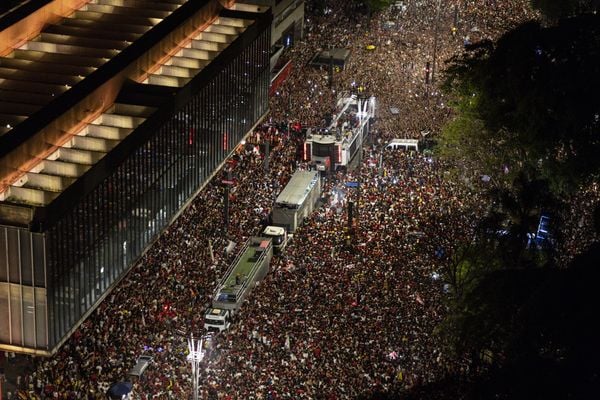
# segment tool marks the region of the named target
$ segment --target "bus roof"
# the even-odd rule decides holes
[[[296,171],[288,183],[276,199],[276,205],[290,205],[297,206],[301,205],[308,194],[314,186],[318,177],[318,171]]]
[[[217,308],[211,308],[207,310],[206,316],[224,316],[228,311],[228,310]]]
[[[277,226],[267,226],[263,232],[263,234],[267,235],[271,235],[275,236],[284,235],[286,231],[285,228]]]

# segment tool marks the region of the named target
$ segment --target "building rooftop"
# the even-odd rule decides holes
[[[203,19],[202,7],[221,7],[219,2],[208,0],[199,2],[184,0],[92,0],[60,19],[46,24],[41,31],[0,57],[0,220],[26,224],[34,212],[22,209],[45,207],[59,197],[63,191],[81,177],[155,112],[158,106],[171,94],[184,87],[253,23],[253,19],[220,15],[210,20]],[[137,101],[118,102],[126,97]],[[138,101],[140,94],[149,101]]]

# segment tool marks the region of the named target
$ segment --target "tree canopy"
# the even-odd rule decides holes
[[[597,11],[600,9],[600,0],[531,0],[532,7],[538,10],[547,17],[553,19],[570,16],[583,13]]]
[[[562,190],[599,170],[600,158],[595,156],[600,150],[600,97],[597,92],[600,87],[600,15],[587,15],[562,20],[556,26],[544,27],[536,22],[526,23],[507,33],[496,43],[486,42],[470,47],[463,56],[453,60],[449,68],[445,87],[452,97],[456,116],[444,130],[440,148],[441,153],[473,168],[475,172],[500,177],[515,172],[524,167],[538,170],[552,182],[554,188]]]
[[[497,42],[485,41],[469,46],[463,55],[452,60],[448,68],[444,88],[451,99],[454,116],[444,128],[437,149],[439,155],[452,159],[462,172],[470,171],[473,176],[488,175],[492,178],[485,193],[490,203],[487,214],[480,223],[472,242],[463,246],[449,258],[444,279],[454,287],[449,304],[450,314],[440,328],[454,350],[463,354],[486,354],[491,366],[472,389],[472,398],[585,398],[600,391],[600,377],[592,360],[600,356],[596,342],[600,332],[593,322],[600,301],[595,289],[599,276],[600,243],[596,243],[569,265],[560,265],[551,252],[527,246],[529,233],[534,232],[541,213],[552,209],[559,215],[562,194],[577,192],[581,183],[597,179],[600,171],[600,70],[600,14],[577,15],[585,4],[594,5],[598,2],[537,0],[532,2],[550,18],[561,18],[546,26],[534,21],[523,24],[501,37]],[[600,210],[599,206],[595,212],[596,231],[600,233]]]

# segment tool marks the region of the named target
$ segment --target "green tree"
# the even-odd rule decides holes
[[[485,248],[481,244],[467,243],[452,253],[443,267],[442,274],[444,281],[450,285],[453,299],[462,299],[463,295],[469,291],[476,283],[478,278],[488,271],[493,270],[498,268],[494,258],[489,256],[493,249]]]
[[[533,8],[537,9],[548,18],[553,19],[558,19],[558,18],[571,16],[579,14],[592,12],[600,10],[600,0],[531,0],[531,4]]]
[[[491,351],[493,356],[491,369],[471,389],[472,398],[495,398],[518,399],[536,398],[551,399],[583,399],[596,398],[600,392],[600,378],[596,361],[600,355],[597,339],[600,335],[598,324],[594,323],[600,303],[596,288],[600,275],[596,262],[600,257],[600,245],[596,244],[574,261],[569,268],[558,270],[517,270],[499,271],[489,274],[469,295],[465,302],[465,310],[456,320],[458,331],[462,333],[464,350],[475,352],[483,348]]]
[[[536,178],[535,173],[529,174],[524,170],[520,170],[509,186],[495,187],[490,190],[488,194],[492,202],[488,215],[481,223],[480,230],[481,237],[498,243],[500,263],[506,268],[515,268],[538,267],[546,265],[551,261],[548,253],[551,249],[541,253],[535,246],[528,246],[530,239],[530,234],[536,231],[541,214],[550,210],[557,210],[559,204],[551,192],[547,180]]]
[[[596,242],[562,269],[536,268],[507,268],[502,266],[482,271],[460,296],[455,297],[449,315],[441,326],[442,332],[450,342],[452,349],[459,354],[471,354],[477,360],[481,354],[487,354],[489,365],[485,374],[477,378],[467,387],[463,388],[467,398],[508,398],[581,399],[596,398],[600,392],[600,377],[596,360],[600,357],[600,347],[597,342],[600,332],[599,326],[595,321],[600,302],[596,287],[600,279],[598,264],[600,257],[600,243]],[[470,258],[485,258],[490,254],[488,242],[483,241],[484,257],[473,251],[468,252]],[[600,233],[600,205],[594,211],[595,230]],[[476,241],[471,249],[478,246]]]
[[[600,150],[600,97],[597,92],[600,85],[600,15],[587,15],[561,20],[557,26],[543,27],[535,22],[524,24],[500,38],[496,44],[486,42],[474,47],[465,55],[453,60],[448,68],[445,88],[452,99],[455,117],[443,130],[439,148],[441,154],[472,166],[477,172],[489,174],[498,179],[505,177],[511,180],[520,168],[536,169],[548,178],[556,191],[569,190],[582,180],[596,173],[600,167],[600,158],[595,156]],[[503,174],[507,167],[509,174]]]
[[[544,27],[535,22],[524,24],[503,36],[497,43],[485,42],[472,46],[466,54],[453,60],[448,70],[445,88],[453,99],[454,119],[444,127],[437,151],[443,157],[452,159],[461,170],[470,169],[474,175],[488,174],[493,178],[486,193],[490,201],[489,211],[477,229],[474,241],[456,253],[445,271],[445,279],[457,288],[449,302],[449,315],[439,329],[457,353],[478,355],[485,351],[492,363],[490,371],[473,389],[473,398],[592,398],[591,392],[599,393],[600,377],[597,366],[589,360],[600,356],[600,347],[595,343],[600,333],[592,322],[600,301],[593,288],[599,277],[600,244],[595,244],[571,265],[554,268],[552,253],[527,247],[528,233],[535,231],[541,212],[545,210],[559,210],[561,204],[555,200],[564,192],[576,191],[579,183],[596,178],[600,167],[600,95],[600,15],[581,15],[562,19],[555,26]],[[600,210],[595,215],[600,229]],[[553,222],[560,220],[555,213]]]

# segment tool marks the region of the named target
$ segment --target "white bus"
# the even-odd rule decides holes
[[[419,151],[419,141],[416,139],[405,139],[395,138],[390,141],[385,147],[386,150],[410,150]]]
[[[286,186],[277,198],[273,207],[272,216],[272,221],[273,225],[284,227],[290,232],[294,232],[307,216],[311,214],[317,202],[321,195],[321,183],[318,171],[296,171]]]

